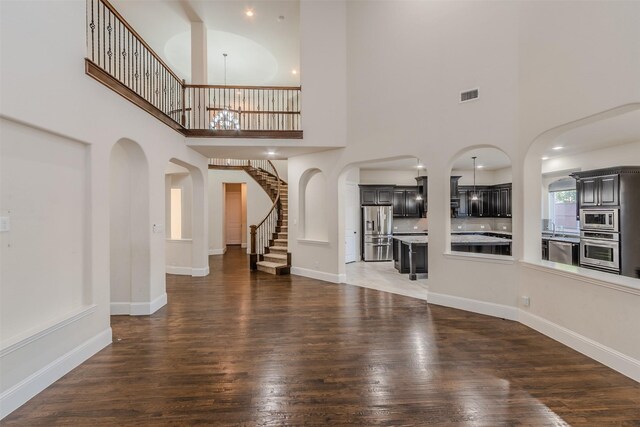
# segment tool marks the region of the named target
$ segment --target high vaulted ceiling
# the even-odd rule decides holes
[[[222,54],[227,52],[227,83],[231,85],[277,85],[294,86],[299,85],[299,0],[274,1],[268,0],[253,1],[161,0],[150,1],[134,0],[113,0],[112,4],[167,64],[181,77],[191,82],[191,46],[190,31],[192,22],[204,22],[208,30],[207,44],[209,84],[224,84],[224,60]],[[254,14],[250,17],[245,14],[249,9]],[[293,75],[292,70],[298,71]]]

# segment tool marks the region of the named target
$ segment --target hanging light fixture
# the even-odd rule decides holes
[[[421,160],[417,159],[417,177],[421,176],[419,174],[421,168],[420,161]],[[419,190],[416,197],[416,201],[422,201],[423,199],[422,195],[420,191]]]
[[[236,110],[231,109],[229,105],[224,105],[223,109],[215,109],[217,111],[210,124],[210,128],[213,130],[240,130],[240,109]],[[223,53],[224,61],[224,86],[227,87],[227,53]]]
[[[472,157],[473,161],[473,194],[471,200],[476,201],[478,200],[478,196],[476,190],[476,161],[477,157],[475,156]]]

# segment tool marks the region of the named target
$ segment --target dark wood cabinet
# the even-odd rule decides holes
[[[417,197],[420,192],[418,187],[397,187],[393,192],[393,213],[394,217],[420,217],[420,205],[421,201],[417,201]]]
[[[502,184],[494,186],[476,186],[475,193],[474,192],[473,186],[458,186],[458,192],[460,199],[459,205],[457,212],[457,217],[511,217],[512,203],[511,204],[512,188],[511,184]],[[477,200],[473,200],[473,194],[477,195]]]
[[[609,176],[591,177],[585,177],[578,180],[577,190],[579,194],[579,207],[619,206],[619,175],[607,175]]]
[[[394,187],[389,185],[385,186],[373,185],[360,185],[360,199],[361,205],[393,205],[393,197]]]
[[[460,187],[458,193],[460,198],[459,205],[457,212],[457,217],[465,217],[470,216],[469,205],[469,198],[470,200],[469,192],[466,188]]]

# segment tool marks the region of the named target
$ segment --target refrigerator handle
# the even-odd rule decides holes
[[[380,214],[380,209],[378,209],[377,212],[378,225],[378,229],[377,230],[378,234],[381,233],[382,230],[380,228],[381,221]]]

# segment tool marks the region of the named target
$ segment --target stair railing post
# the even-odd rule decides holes
[[[182,110],[181,123],[184,128],[186,125],[186,107],[185,103],[186,99],[185,92],[186,94],[186,79],[185,81],[183,78],[181,88],[182,86]]]
[[[257,258],[258,258],[256,250],[256,237],[257,225],[251,225],[250,228],[250,270],[257,270]]]

